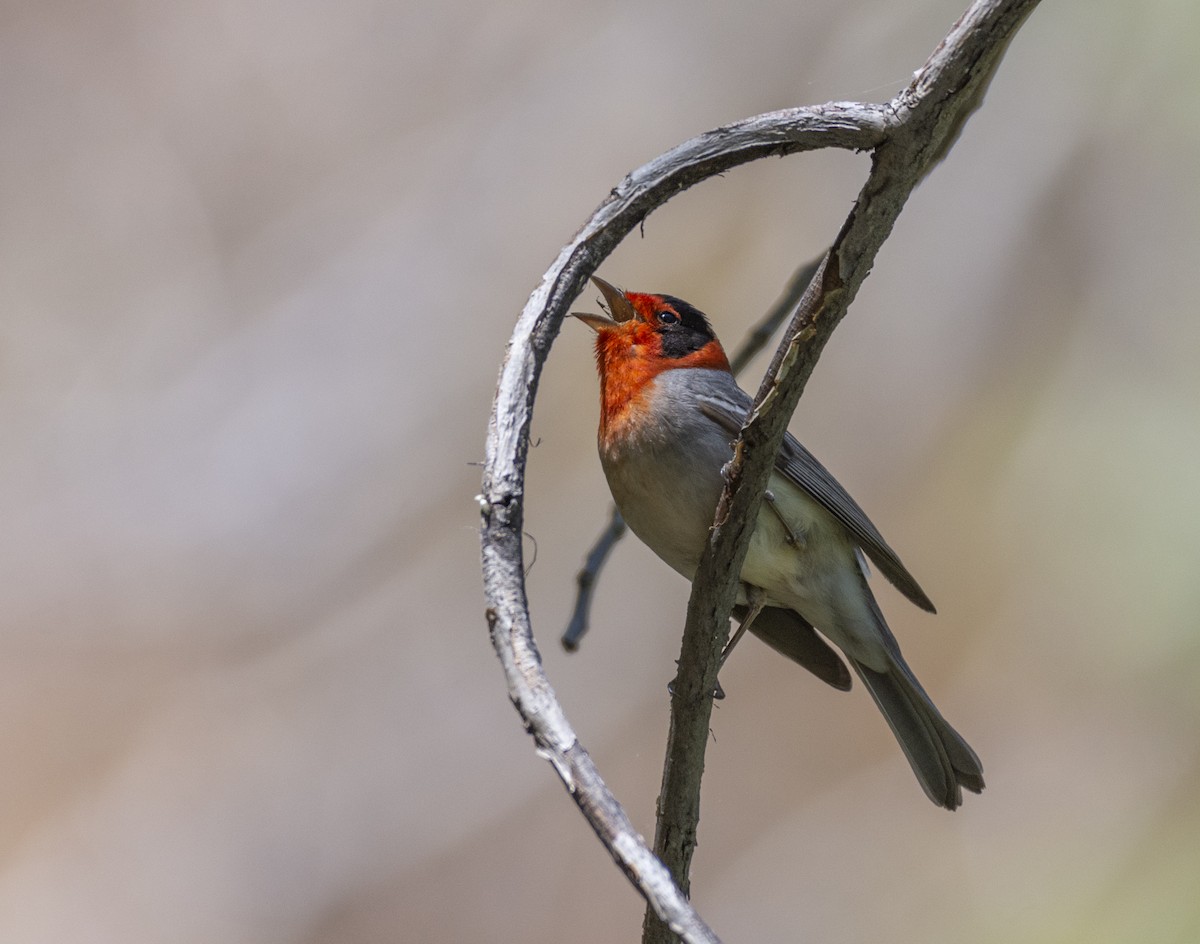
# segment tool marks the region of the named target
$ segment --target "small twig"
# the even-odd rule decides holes
[[[577,651],[580,640],[589,628],[590,610],[596,582],[611,551],[627,531],[627,527],[619,511],[613,506],[611,510],[609,524],[595,542],[577,576],[577,593],[574,610],[570,622],[561,637],[561,645],[569,652]]]
[[[610,509],[610,522],[593,544],[577,577],[577,593],[572,616],[560,639],[563,648],[569,652],[577,651],[580,641],[589,629],[591,605],[596,585],[608,557],[615,546],[626,533],[627,527],[615,506]],[[735,375],[741,372],[766,345],[782,323],[795,308],[824,256],[804,264],[794,272],[784,292],[765,315],[746,335],[731,359],[731,369]]]
[[[803,264],[794,272],[783,293],[763,317],[747,334],[730,360],[731,370],[735,375],[740,374],[767,344],[786,318],[794,312],[824,258],[824,254]]]

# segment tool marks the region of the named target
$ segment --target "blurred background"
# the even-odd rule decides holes
[[[118,2],[91,4],[7,3],[0,32],[0,940],[19,942],[604,942],[637,940],[643,909],[519,726],[487,637],[478,570],[478,464],[498,366],[515,317],[560,247],[626,172],[693,134],[765,110],[829,100],[886,100],[903,87],[961,13],[966,0],[655,3]],[[919,677],[984,759],[989,789],[952,815],[931,806],[865,693],[836,693],[752,641],[721,676],[729,696],[715,712],[693,886],[700,910],[726,941],[1192,942],[1200,938],[1200,369],[1195,277],[1200,251],[1200,7],[1188,0],[1128,4],[1059,0],[1034,12],[952,155],[916,193],[814,376],[792,427],[865,507],[940,608],[932,618],[881,586],[881,602]],[[593,447],[598,397],[588,330],[566,324],[537,400],[528,494],[531,611],[549,674],[579,734],[641,830],[650,834],[687,584],[631,539],[618,549],[600,588],[591,634],[571,657],[558,646],[582,556],[607,516],[608,495]],[[675,293],[708,312],[730,347],[836,232],[868,170],[866,155],[823,153],[760,162],[690,190],[653,215],[599,271],[627,288]]]

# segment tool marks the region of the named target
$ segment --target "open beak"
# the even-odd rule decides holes
[[[571,314],[597,331],[614,328],[618,325],[635,318],[635,311],[623,292],[604,280],[593,276],[592,281],[601,292],[607,307],[607,314],[573,313]]]

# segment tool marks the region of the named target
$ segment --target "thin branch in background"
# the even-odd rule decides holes
[[[610,522],[594,543],[586,558],[584,566],[577,575],[577,594],[572,617],[561,637],[561,643],[564,649],[570,652],[576,651],[580,641],[589,628],[591,604],[596,582],[611,551],[627,531],[627,527],[619,511],[613,506],[610,512]]]
[[[975,0],[903,93],[885,104],[836,103],[774,112],[733,123],[683,143],[625,177],[562,250],[528,300],[508,344],[488,429],[485,472],[480,495],[482,567],[490,636],[506,678],[509,695],[541,757],[549,761],[603,845],[649,905],[645,939],[713,944],[719,940],[687,899],[688,866],[695,843],[700,780],[719,653],[727,637],[736,584],[765,484],[787,422],[826,340],[850,303],[911,191],[946,150],[981,97],[1013,35],[1038,0]],[[521,543],[530,424],[541,370],[569,307],[595,269],[650,212],[687,187],[751,160],[829,147],[873,151],[872,171],[854,208],[803,299],[737,443],[714,526],[693,585],[672,706],[671,729],[656,841],[663,854],[655,857],[607,787],[569,723],[545,673],[530,623]]]
[[[735,375],[740,374],[767,344],[786,318],[794,312],[824,258],[824,254],[803,264],[794,272],[783,293],[763,317],[746,335],[730,360],[731,370]]]
[[[628,530],[618,510],[613,506],[610,510],[610,522],[593,544],[586,557],[584,566],[577,574],[577,593],[572,616],[560,639],[563,648],[569,652],[577,651],[580,641],[589,629],[591,605],[596,585],[610,553]],[[822,260],[822,256],[803,265],[794,272],[784,292],[765,315],[746,335],[731,359],[731,369],[735,375],[741,372],[766,345],[780,326],[797,305]]]

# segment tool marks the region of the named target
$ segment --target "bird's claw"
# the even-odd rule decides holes
[[[772,491],[768,489],[764,493],[764,499],[767,503],[784,529],[785,535],[785,540],[788,545],[795,547],[800,547],[804,545],[804,540],[802,535],[798,535],[784,517],[777,505],[775,497]]]

